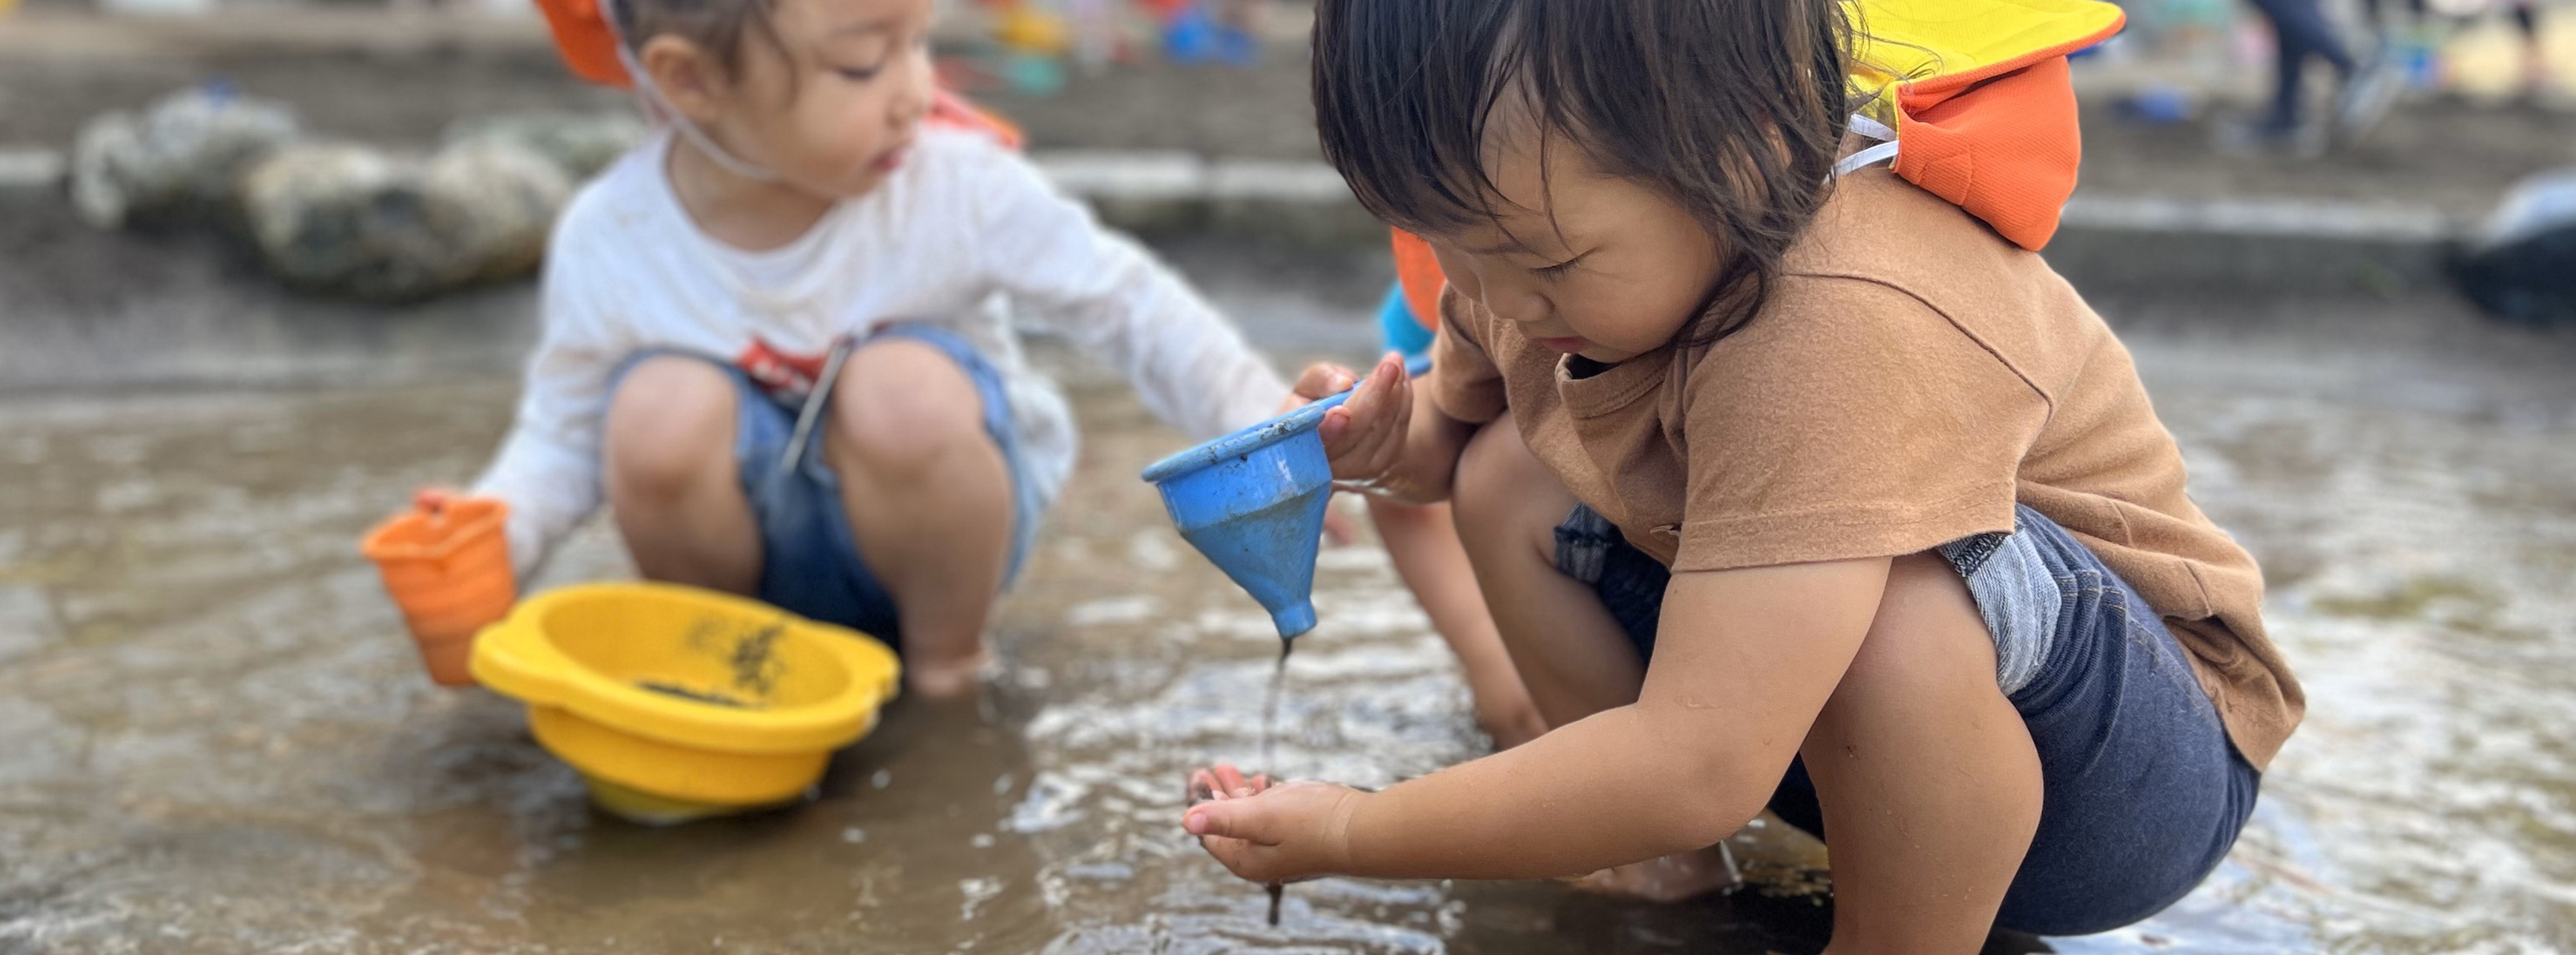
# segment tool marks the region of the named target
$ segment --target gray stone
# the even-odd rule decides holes
[[[241,168],[300,134],[295,114],[281,104],[239,95],[219,86],[200,86],[174,92],[137,113],[112,112],[90,120],[78,134],[70,161],[74,202],[83,219],[102,228],[115,228],[131,220],[212,207],[226,199]]]
[[[253,166],[241,179],[240,203],[253,240],[274,272],[300,286],[383,300],[413,299],[479,282],[525,273],[541,259],[547,230],[572,191],[571,179],[554,162],[532,151],[489,138],[461,142],[424,161],[350,144],[301,144],[279,149]]]

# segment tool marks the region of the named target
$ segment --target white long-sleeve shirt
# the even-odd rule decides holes
[[[839,203],[789,246],[754,253],[723,245],[702,233],[680,205],[665,172],[669,133],[648,140],[583,189],[556,225],[543,280],[543,335],[531,360],[515,426],[474,490],[509,502],[508,534],[515,568],[523,579],[602,502],[602,430],[612,371],[639,349],[672,347],[732,361],[759,346],[787,355],[818,356],[839,339],[892,323],[929,322],[957,332],[1002,371],[1030,477],[1050,502],[1073,466],[1076,442],[1070,410],[1054,384],[1028,367],[1010,320],[1014,314],[1037,319],[1126,374],[1153,413],[1196,438],[1212,437],[1267,417],[1288,390],[1283,381],[1210,306],[1137,244],[1100,226],[1085,207],[1054,189],[1026,160],[977,131],[925,126],[908,160],[873,192]]]

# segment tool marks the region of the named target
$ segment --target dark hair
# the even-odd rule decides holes
[[[1320,0],[1314,35],[1312,89],[1323,152],[1370,211],[1393,224],[1418,231],[1490,222],[1500,215],[1481,148],[1490,112],[1505,95],[1525,95],[1541,134],[1565,134],[1602,172],[1640,181],[1687,209],[1718,242],[1727,260],[1707,305],[1715,327],[1696,330],[1698,342],[1712,342],[1740,327],[1764,299],[1787,250],[1822,205],[1852,104],[1845,73],[1852,33],[1841,0]]]
[[[616,17],[616,26],[632,52],[640,54],[645,43],[656,35],[671,34],[687,39],[711,54],[728,78],[739,78],[746,43],[754,34],[782,52],[786,49],[772,22],[774,0],[605,0]]]

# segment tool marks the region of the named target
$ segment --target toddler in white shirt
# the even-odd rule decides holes
[[[1047,324],[1125,372],[1157,415],[1201,439],[1261,420],[1288,394],[1285,382],[1179,278],[1050,186],[1005,141],[1010,134],[934,88],[928,48],[932,0],[617,0],[606,9],[628,74],[669,127],[587,186],[558,223],[544,280],[544,326],[514,430],[472,493],[505,499],[513,566],[522,579],[604,499],[643,576],[755,596],[807,617],[854,627],[899,646],[912,688],[932,697],[966,692],[984,660],[982,634],[994,601],[1026,555],[1037,521],[1064,481],[1076,452],[1070,413],[1057,389],[1025,366],[1011,317]]]

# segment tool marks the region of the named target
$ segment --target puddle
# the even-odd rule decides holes
[[[1456,667],[1381,558],[1328,551],[1319,574],[1320,629],[1300,639],[1293,691],[1280,695],[1266,760],[1263,704],[1279,651],[1266,615],[1171,536],[1140,466],[1180,445],[1123,399],[1083,393],[1087,453],[1026,579],[995,625],[1007,672],[978,707],[894,706],[873,736],[837,756],[814,799],[790,809],[659,830],[632,826],[588,809],[578,777],[534,748],[515,705],[485,693],[432,689],[352,541],[415,485],[470,476],[510,411],[507,385],[387,393],[130,399],[111,413],[26,405],[0,417],[0,622],[34,628],[0,638],[0,940],[0,951],[115,952],[162,945],[187,951],[778,952],[1798,952],[1819,948],[1829,919],[1813,844],[1768,825],[1730,842],[1753,887],[1677,906],[1629,905],[1545,883],[1384,883],[1331,879],[1291,887],[1271,928],[1263,889],[1230,878],[1177,830],[1184,769],[1213,759],[1377,787],[1468,758],[1482,747]],[[2310,719],[2268,777],[2254,826],[2210,885],[2155,921],[2103,937],[2003,943],[1997,951],[2388,952],[2576,950],[2576,508],[2576,422],[2557,416],[2387,404],[2365,381],[2272,378],[2284,356],[2152,339],[2136,344],[2167,421],[2187,447],[2201,503],[2278,569],[2268,617],[2308,683]],[[630,573],[605,526],[592,526],[557,559],[552,582]],[[2567,387],[2466,368],[2453,398],[2515,387],[2576,408]],[[740,655],[755,686],[766,672],[755,642],[724,634],[716,650]]]

